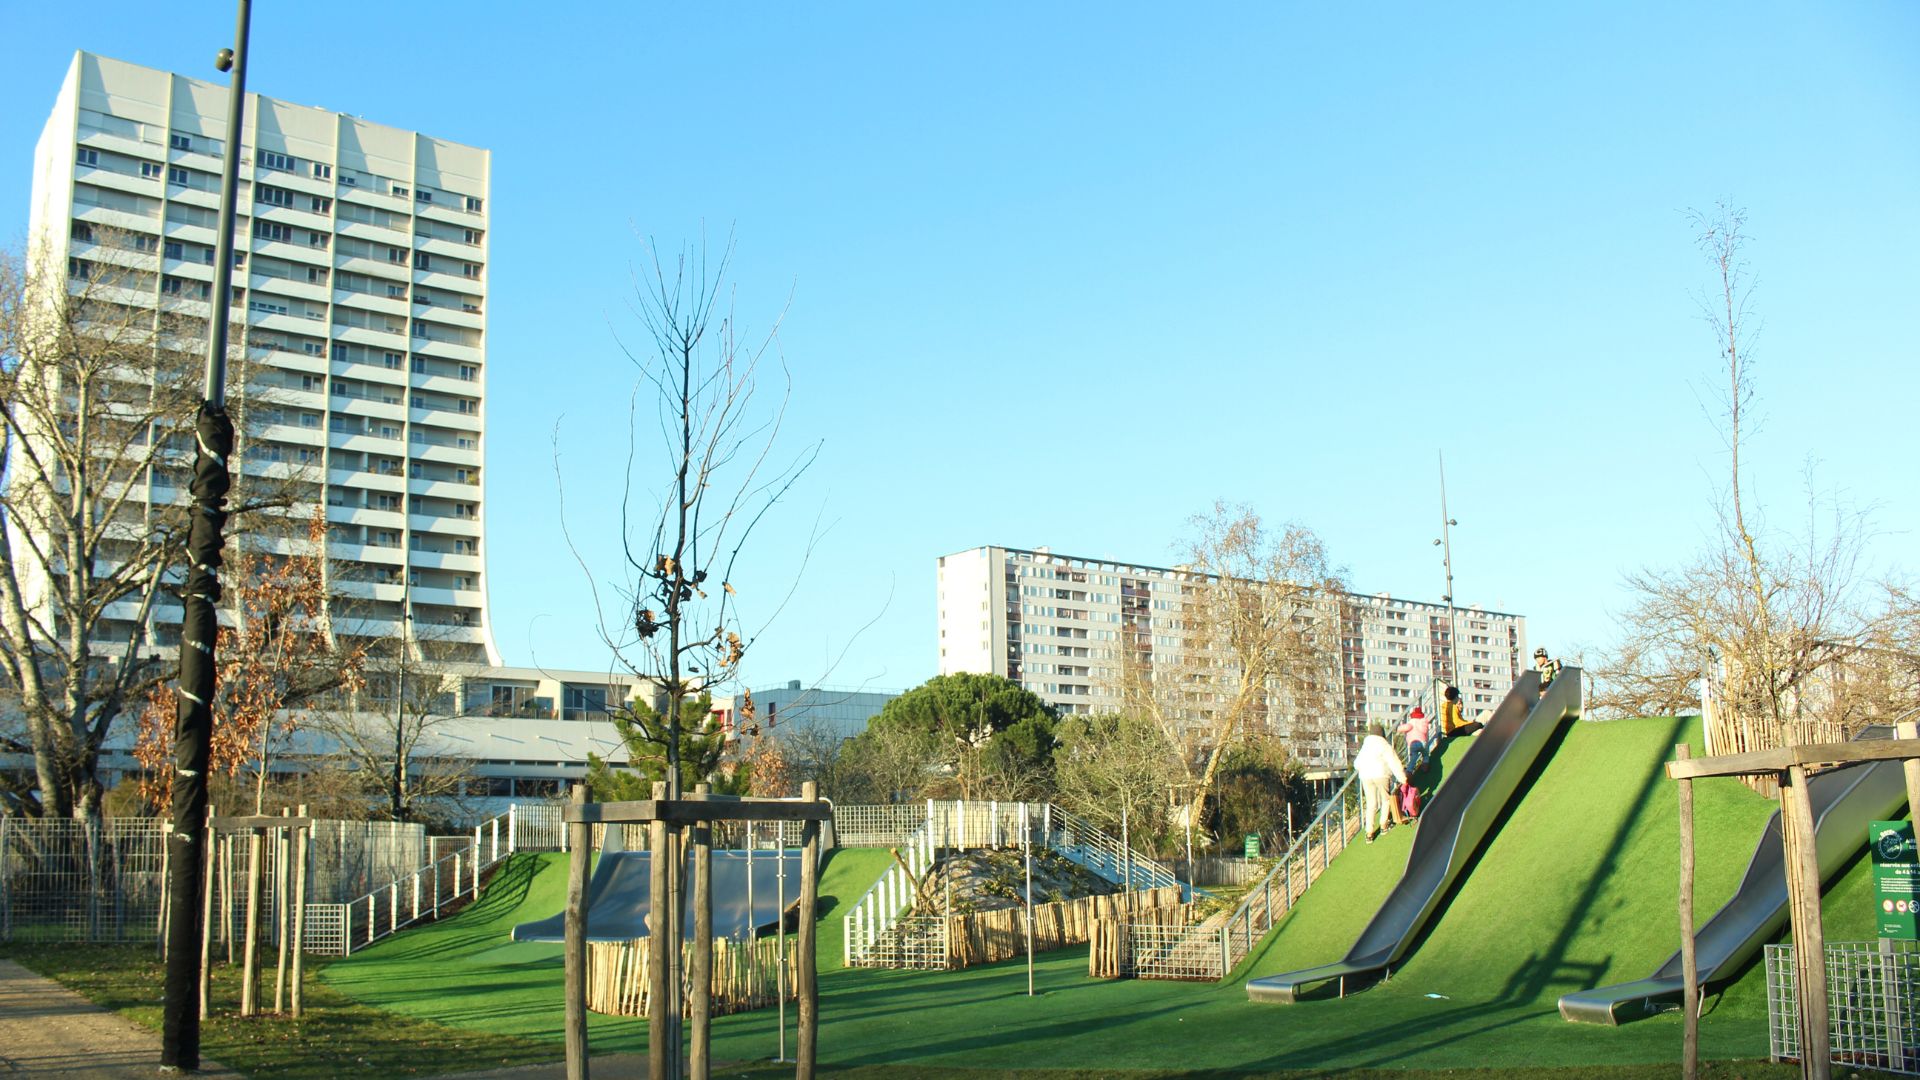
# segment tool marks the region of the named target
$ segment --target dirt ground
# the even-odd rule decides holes
[[[159,1076],[160,1036],[93,1005],[79,995],[8,960],[0,959],[0,1077],[84,1077],[93,1080],[128,1080]],[[197,1076],[239,1080],[239,1075],[205,1059]]]

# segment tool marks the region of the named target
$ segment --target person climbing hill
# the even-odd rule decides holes
[[[1406,721],[1398,726],[1397,731],[1407,737],[1408,747],[1406,765],[1408,772],[1417,772],[1427,764],[1431,742],[1431,720],[1417,704],[1412,710]]]
[[[1404,822],[1399,805],[1391,796],[1389,783],[1392,779],[1406,784],[1406,773],[1395,750],[1383,735],[1384,725],[1373,725],[1370,729],[1354,758],[1354,768],[1361,782],[1364,799],[1362,822],[1368,844],[1372,843],[1377,833],[1390,825]]]

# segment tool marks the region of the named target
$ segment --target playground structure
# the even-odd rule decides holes
[[[1776,810],[1759,837],[1737,891],[1695,934],[1699,985],[1718,983],[1739,971],[1776,938],[1788,921],[1788,892],[1781,815]],[[1829,878],[1860,852],[1869,822],[1893,816],[1906,802],[1907,790],[1900,761],[1880,761],[1845,766],[1810,777],[1809,785],[1821,878]],[[1559,999],[1560,1016],[1571,1022],[1613,1025],[1658,1012],[1663,1004],[1677,1004],[1685,987],[1682,952],[1678,951],[1645,979],[1566,994]],[[1861,738],[1880,739],[1891,735],[1890,728],[1876,727],[1863,732]]]
[[[815,953],[821,822],[831,822],[832,809],[809,780],[798,800],[754,799],[709,795],[702,784],[693,795],[669,800],[665,783],[655,783],[653,800],[589,804],[583,785],[576,785],[566,816],[569,848],[567,901],[564,918],[566,1072],[569,1080],[589,1080],[587,894],[588,865],[592,857],[591,825],[648,824],[651,853],[649,896],[679,895],[673,879],[684,858],[691,865],[693,926],[683,988],[680,948],[653,948],[648,951],[648,996],[653,1001],[686,999],[691,1039],[682,1059],[681,1009],[648,1009],[649,1075],[658,1080],[686,1075],[698,1080],[710,1078],[713,963],[712,825],[716,822],[799,821],[803,823],[797,946],[793,962],[799,1018],[795,1074],[798,1080],[812,1080],[817,1055],[818,997]],[[683,935],[676,904],[650,906],[652,938],[678,942]]]
[[[1406,953],[1467,865],[1562,724],[1582,713],[1584,676],[1579,668],[1565,667],[1543,695],[1539,690],[1537,672],[1524,673],[1448,773],[1415,825],[1413,845],[1400,880],[1343,961],[1247,982],[1247,994],[1252,1001],[1290,1003],[1310,987],[1334,981],[1343,996],[1349,979],[1388,974]]]

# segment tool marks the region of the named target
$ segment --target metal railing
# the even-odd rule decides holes
[[[1106,879],[1136,890],[1175,886],[1184,886],[1177,874],[1168,866],[1138,853],[1083,817],[1051,804],[1045,804],[1040,824],[1042,833],[1038,841]]]
[[[1229,914],[1183,927],[1129,927],[1130,941],[1136,928],[1152,943],[1160,943],[1172,930],[1184,935],[1178,944],[1165,946],[1166,963],[1137,965],[1138,977],[1225,980],[1292,907],[1363,828],[1363,805],[1356,773],[1350,772],[1308,825],[1293,836],[1288,847]],[[1416,707],[1426,708],[1439,682],[1431,678],[1422,691],[1404,706],[1394,728]],[[1406,757],[1407,741],[1398,731],[1390,728],[1387,737],[1402,760]],[[1437,734],[1440,717],[1435,714],[1431,721]]]
[[[345,956],[417,922],[438,917],[443,907],[480,895],[484,873],[514,852],[519,830],[519,807],[510,807],[508,813],[497,815],[475,826],[471,837],[460,837],[456,849],[343,904],[306,904],[306,937],[308,953]]]
[[[856,901],[843,919],[843,960],[847,967],[869,966],[884,967],[914,966],[904,963],[909,955],[918,956],[931,948],[927,941],[928,927],[909,917],[917,897],[916,880],[923,880],[936,855],[931,808],[918,829],[904,838],[896,850],[902,849],[906,867],[894,861]],[[943,941],[942,963],[944,967],[944,920],[934,920],[941,923],[931,931]]]

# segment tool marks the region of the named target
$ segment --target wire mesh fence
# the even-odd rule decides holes
[[[1828,942],[1825,950],[1833,1063],[1920,1077],[1920,942],[1883,939],[1869,942]],[[1799,1060],[1801,1040],[1793,946],[1784,944],[1766,946],[1764,959],[1767,991],[1770,1053],[1775,1060]]]
[[[834,807],[834,826],[837,844],[849,847],[888,847],[903,844],[926,823],[929,804],[914,804],[839,806]]]
[[[109,942],[151,940],[156,932],[164,864],[164,835],[159,821],[146,819],[42,821],[0,817],[0,941],[86,941]]]
[[[945,970],[950,966],[951,951],[947,935],[948,920],[939,916],[904,916],[894,920],[883,928],[874,929],[858,951],[849,955],[848,966],[904,969]]]

